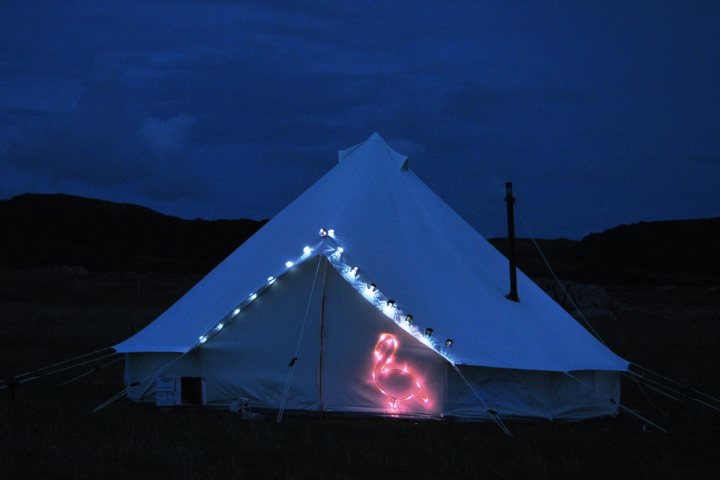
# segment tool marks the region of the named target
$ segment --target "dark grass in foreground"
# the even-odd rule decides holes
[[[508,422],[516,438],[508,440],[493,423],[414,422],[372,418],[335,418],[287,417],[282,425],[276,425],[272,416],[249,422],[229,412],[205,410],[164,410],[120,400],[96,415],[88,412],[122,388],[122,362],[67,386],[57,385],[84,370],[22,386],[11,401],[7,390],[0,391],[0,478],[318,478],[640,478],[716,478],[720,469],[720,413],[653,397],[654,408],[632,384],[624,384],[623,400],[669,429],[670,435],[644,431],[642,423],[626,416],[576,423]],[[0,271],[0,376],[5,377],[115,343],[138,330],[168,306],[197,280],[198,276],[107,274],[76,275],[72,273]],[[717,395],[720,390],[719,311],[717,286],[691,287],[670,286],[609,287],[609,293],[626,306],[612,319],[594,325],[617,353]]]

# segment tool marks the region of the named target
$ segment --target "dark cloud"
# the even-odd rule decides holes
[[[7,174],[0,183],[0,196],[51,189],[140,203],[185,217],[266,217],[275,213],[335,164],[335,150],[360,142],[375,130],[411,158],[412,168],[481,232],[491,235],[502,233],[502,183],[513,179],[529,223],[543,236],[577,236],[619,223],[661,217],[719,215],[712,179],[718,176],[720,98],[716,86],[720,73],[720,60],[715,54],[720,6],[712,3],[656,6],[624,3],[536,4],[522,2],[394,3],[388,6],[367,2],[316,2],[299,6],[280,2],[230,2],[193,0],[141,2],[14,3],[4,6],[0,22],[0,165]]]
[[[187,138],[193,126],[197,120],[184,114],[180,114],[165,120],[156,118],[147,118],[143,123],[141,130],[141,134],[152,148],[159,153],[174,152],[181,150],[187,146]]]
[[[29,169],[62,179],[79,180],[95,185],[118,185],[141,177],[148,172],[150,164],[148,153],[125,108],[124,93],[112,88],[109,84],[102,83],[94,86],[81,98],[77,106],[70,112],[57,112],[23,130],[18,137],[10,140],[4,156],[7,163],[15,167]]]

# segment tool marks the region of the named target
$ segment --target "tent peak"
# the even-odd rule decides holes
[[[389,160],[394,162],[400,170],[408,170],[408,157],[392,149],[385,141],[378,132],[375,132],[363,142],[339,151],[338,152],[338,161],[341,162],[357,152],[362,152],[357,155],[368,154],[387,156]]]
[[[374,132],[368,139],[369,140],[378,140],[383,142],[384,143],[385,143],[384,140],[378,132]]]

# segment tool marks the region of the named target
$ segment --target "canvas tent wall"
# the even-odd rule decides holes
[[[156,376],[203,377],[207,404],[222,406],[244,398],[254,407],[381,414],[388,413],[389,396],[371,375],[403,377],[404,364],[429,395],[428,403],[414,397],[402,403],[400,414],[486,418],[488,408],[507,416],[578,419],[615,413],[619,402],[619,373],[629,366],[586,331],[521,272],[517,277],[522,300],[517,304],[504,298],[509,280],[506,259],[432,192],[409,168],[408,159],[390,148],[376,133],[363,143],[339,153],[341,162],[249,239],[163,314],[137,334],[113,348],[127,354],[126,383],[140,382],[128,394],[134,400],[153,401]],[[386,373],[377,364],[377,351],[382,334],[391,335],[399,347]],[[318,237],[319,228],[334,229],[334,236]],[[380,291],[369,295],[365,289],[372,283]],[[384,303],[391,298],[397,302],[389,312]],[[349,273],[352,265],[359,267],[359,275]],[[427,327],[433,330],[430,338],[422,336]],[[411,312],[413,325],[403,320]]]

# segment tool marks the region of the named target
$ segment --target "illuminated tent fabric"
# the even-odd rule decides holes
[[[377,133],[364,142],[339,153],[340,163],[272,219],[151,324],[113,348],[127,355],[126,383],[141,382],[128,393],[133,400],[154,400],[156,376],[192,376],[204,378],[207,404],[220,406],[243,400],[258,408],[286,408],[294,410],[383,413],[393,399],[371,378],[380,337],[385,332],[400,346],[392,364],[409,370],[431,394],[431,401],[406,400],[400,414],[486,418],[488,408],[506,416],[580,419],[616,413],[619,400],[619,372],[627,370],[628,363],[605,347],[522,273],[518,272],[519,303],[504,298],[509,284],[507,260],[410,171],[407,158],[391,149]],[[371,282],[379,288],[380,297],[367,298],[362,289]],[[392,297],[397,309],[385,313],[381,303]],[[358,267],[361,274],[353,281],[347,261]],[[319,228],[333,229],[335,235],[320,238]],[[431,342],[417,333],[432,328]],[[412,329],[402,319],[406,313],[412,314]],[[452,339],[452,346],[445,347],[445,339]]]

